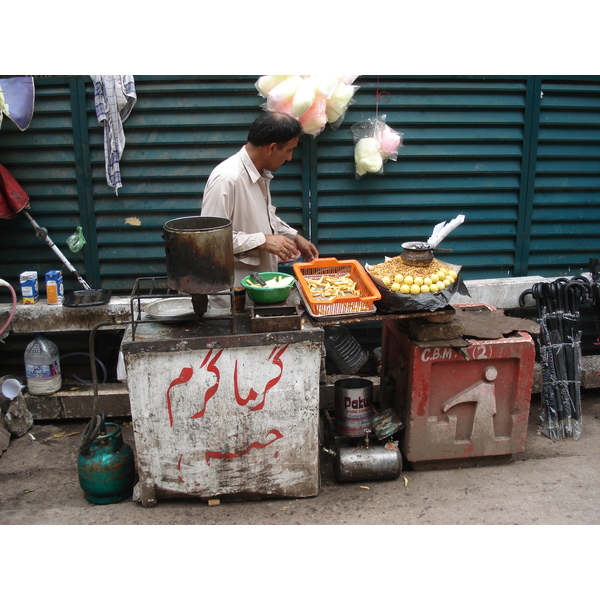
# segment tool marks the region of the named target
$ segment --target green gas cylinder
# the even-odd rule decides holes
[[[78,455],[78,471],[80,485],[88,501],[95,504],[108,504],[120,502],[132,495],[135,476],[134,456],[131,447],[123,441],[121,429],[116,423],[105,422],[103,414],[92,419],[84,432]]]

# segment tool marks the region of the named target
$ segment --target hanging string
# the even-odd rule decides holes
[[[376,119],[379,119],[378,113],[379,103],[379,99],[382,98],[386,102],[390,100],[392,96],[389,92],[385,91],[380,91],[379,88],[380,78],[381,77],[377,76],[376,97]]]

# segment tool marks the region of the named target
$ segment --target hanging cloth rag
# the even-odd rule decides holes
[[[2,123],[3,114],[12,120],[22,132],[29,127],[33,116],[35,100],[35,89],[33,77],[29,76],[22,77],[14,77],[6,79],[0,79],[0,126]]]
[[[104,146],[107,184],[113,188],[118,196],[118,189],[122,186],[119,162],[123,153],[125,145],[125,138],[123,124],[130,114],[137,100],[133,75],[92,75],[91,78],[94,84],[95,108],[98,122],[104,126]]]
[[[29,198],[27,194],[8,170],[2,165],[0,165],[0,218],[9,219],[15,218],[21,210],[30,208]]]

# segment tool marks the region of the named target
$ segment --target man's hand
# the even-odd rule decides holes
[[[319,252],[314,244],[303,237],[299,234],[297,234],[295,240],[296,245],[301,254],[304,261],[309,262],[319,257]]]
[[[283,235],[265,235],[266,241],[261,247],[268,252],[277,256],[284,262],[288,261],[299,254],[300,250],[296,243]],[[297,236],[296,239],[301,236]]]

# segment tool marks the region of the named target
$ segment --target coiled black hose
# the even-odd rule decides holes
[[[81,352],[72,352],[64,355],[60,357],[60,360],[63,361],[68,358],[75,356],[83,356],[87,357],[91,359],[91,355],[89,353]],[[104,364],[96,357],[94,357],[96,361],[101,368],[103,373],[103,379],[102,383],[106,383],[108,377],[107,370]],[[79,377],[75,374],[73,374],[73,378],[80,383],[87,385],[92,385],[92,382],[83,379]]]

